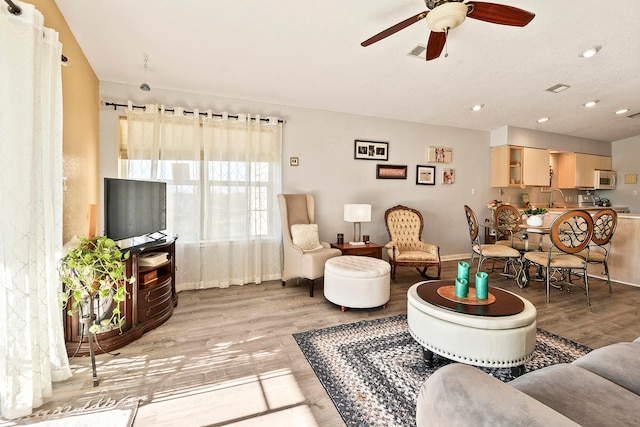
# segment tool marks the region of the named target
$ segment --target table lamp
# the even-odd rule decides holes
[[[367,204],[344,204],[344,221],[354,223],[354,240],[349,242],[350,245],[364,245],[365,243],[361,241],[361,222],[371,222],[371,205]]]

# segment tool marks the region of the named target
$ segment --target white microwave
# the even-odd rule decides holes
[[[616,172],[609,170],[595,170],[594,175],[594,188],[600,190],[615,189],[616,183]]]

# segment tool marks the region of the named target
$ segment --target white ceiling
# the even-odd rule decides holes
[[[593,0],[503,0],[495,1],[531,11],[537,15],[527,27],[510,27],[469,19],[449,34],[448,55],[429,62],[406,55],[418,44],[427,44],[428,30],[425,19],[365,49],[359,44],[369,37],[427,8],[422,0],[88,0],[55,0],[100,80],[139,85],[144,81],[143,54],[148,54],[147,83],[152,87],[273,103],[285,105],[489,131],[506,125],[608,141],[640,135],[640,119],[626,116],[640,112],[640,8],[638,0],[597,1]],[[587,59],[577,56],[582,51],[597,44],[603,47],[597,56]],[[544,90],[560,82],[572,86],[558,95]],[[589,110],[581,104],[593,99],[601,101]],[[631,111],[619,117],[612,112],[624,107]],[[486,105],[479,113],[470,111],[474,104]],[[535,121],[545,115],[552,119],[541,125]]]

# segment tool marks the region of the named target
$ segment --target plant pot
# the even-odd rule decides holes
[[[544,221],[543,216],[539,215],[532,215],[527,217],[526,221],[527,225],[534,226],[542,226]]]

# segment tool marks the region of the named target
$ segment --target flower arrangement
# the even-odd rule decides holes
[[[502,201],[497,200],[493,199],[495,200],[491,200],[487,205],[488,208],[492,210],[494,210],[501,206],[502,205]]]
[[[525,219],[530,216],[537,215],[544,215],[548,213],[547,209],[543,207],[539,208],[535,208],[534,206],[531,206],[522,211],[522,218]]]

